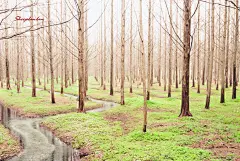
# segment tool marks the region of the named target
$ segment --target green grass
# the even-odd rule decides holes
[[[23,115],[29,117],[47,116],[52,115],[56,115],[56,114],[72,112],[77,110],[77,103],[76,99],[67,97],[62,95],[58,94],[55,95],[56,100],[56,104],[52,104],[50,100],[50,94],[46,91],[37,91],[37,97],[31,97],[31,89],[23,88],[22,87],[21,92],[22,93],[18,93],[17,94],[16,89],[10,90],[1,89],[0,92],[0,101],[2,101],[3,102],[5,106],[16,109]],[[86,110],[97,108],[103,106],[87,100],[86,105]]]
[[[182,118],[177,118],[180,112],[181,100],[181,89],[177,89],[173,88],[172,98],[167,98],[167,92],[164,92],[162,87],[154,85],[151,91],[151,99],[148,103],[149,112],[148,113],[148,133],[142,133],[143,114],[142,110],[143,102],[143,98],[141,95],[142,89],[134,87],[134,94],[129,94],[127,87],[125,90],[125,98],[126,105],[122,106],[118,106],[106,112],[94,114],[80,114],[74,113],[61,115],[48,118],[42,123],[53,131],[59,137],[63,139],[71,138],[69,142],[76,148],[91,147],[93,154],[89,155],[87,159],[94,160],[156,160],[177,160],[181,161],[186,160],[192,161],[211,160],[232,160],[240,158],[239,153],[233,153],[231,148],[226,148],[227,155],[222,153],[223,149],[218,145],[222,143],[227,146],[234,144],[237,150],[240,146],[240,105],[239,107],[240,99],[231,100],[231,88],[226,90],[226,103],[220,105],[220,91],[212,90],[211,105],[210,110],[204,110],[206,97],[205,90],[201,90],[201,94],[196,94],[196,88],[190,88],[190,110],[194,117]],[[104,100],[109,100],[119,102],[120,95],[115,91],[115,95],[110,97],[108,94],[109,90],[104,91],[98,86],[100,85],[91,78],[88,94],[92,97]],[[73,86],[70,88],[77,88]]]
[[[0,124],[0,160],[5,159],[5,158],[13,156],[20,152],[20,146],[17,140],[10,135],[9,131],[5,128],[4,127],[4,126]]]

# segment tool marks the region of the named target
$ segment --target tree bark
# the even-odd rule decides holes
[[[152,42],[151,38],[152,38],[151,34],[151,30],[152,12],[151,14],[152,10],[152,0],[149,0],[149,5],[148,14],[149,12],[148,17],[149,15],[148,20],[148,63],[147,67],[148,65],[147,80],[147,100],[151,99],[150,98],[150,91],[151,75],[151,54],[152,53],[151,49],[152,51],[151,42],[152,44],[151,40]]]
[[[110,61],[111,59],[110,66],[110,71],[111,69],[110,74],[110,94],[112,97],[114,93],[113,88],[113,78],[114,80],[113,71],[113,67],[114,69],[113,63],[114,59],[113,61],[113,53],[114,55],[113,50],[114,42],[113,37],[113,33],[114,35],[113,30],[113,22],[114,24],[113,19],[114,21],[113,12],[114,0],[111,0],[111,57]],[[132,1],[131,2],[132,4]]]
[[[34,45],[35,47],[34,40],[34,31],[32,31],[30,32],[31,36],[31,57],[32,73],[32,97],[36,97],[36,74],[35,70],[36,72],[35,57],[35,51],[34,47],[35,49]],[[31,6],[30,13],[31,11],[31,17],[33,17],[33,6]],[[33,29],[33,21],[30,21],[30,24]],[[33,1],[31,0],[31,2],[33,5]]]
[[[225,78],[226,88],[230,87],[229,86],[229,82],[228,78],[229,80],[228,74],[229,76],[229,56],[230,58],[229,53],[229,46],[230,32],[230,28],[229,30],[230,24],[230,8],[228,8],[228,12],[227,27],[227,33],[226,48],[226,52],[225,50],[226,54],[226,61],[225,74]]]
[[[235,31],[235,39],[233,58],[233,82],[232,95],[232,99],[236,99],[237,91],[237,63],[236,65],[237,61],[238,46],[239,32],[239,12],[237,7],[236,10],[236,15],[234,16],[236,16],[235,20],[236,18]],[[236,6],[238,6],[238,0],[236,0]]]
[[[222,45],[221,60],[221,94],[220,103],[225,103],[225,77],[224,73],[225,65],[225,53],[226,42],[227,26],[227,1],[225,1],[225,6],[224,21],[224,25],[223,40]]]
[[[169,69],[168,78],[169,76],[168,81],[168,97],[171,97],[171,93],[172,77],[172,51],[173,41],[172,34],[173,36],[172,31],[173,33],[172,29],[173,31],[172,26],[173,26],[172,23],[173,25],[172,20],[172,1],[174,0],[170,0],[170,27],[171,25],[170,30],[170,36],[171,34],[170,39],[170,43],[169,48],[170,46],[169,57]]]
[[[142,17],[142,0],[140,0],[140,23],[139,21],[140,25],[140,47],[142,63],[141,62],[142,68],[141,66],[142,70],[141,69],[142,74],[143,90],[144,101],[143,114],[144,118],[143,125],[143,132],[146,132],[147,130],[147,103],[146,86],[146,78],[145,67],[145,63],[144,46],[143,34]]]
[[[130,23],[130,60],[129,64],[130,70],[130,93],[133,93],[132,83],[133,79],[132,62],[133,64],[132,60],[133,48],[133,35],[132,33],[133,29],[132,31],[133,20],[132,16],[133,10],[132,12],[133,8],[133,0],[131,0],[131,8]]]
[[[51,26],[50,28],[51,22],[50,24],[51,20],[51,16],[50,12],[51,14],[50,7],[50,0],[48,0],[48,34],[49,38],[48,36],[49,40],[49,52],[50,66],[51,82],[51,101],[54,105],[55,101],[55,97],[54,93],[55,95],[54,86],[54,77],[53,62],[52,46],[52,39]]]
[[[124,97],[124,88],[125,72],[125,64],[124,66],[125,58],[125,13],[126,15],[125,6],[125,0],[122,0],[121,17],[121,105],[124,105],[125,104]]]
[[[79,96],[78,103],[78,112],[84,112],[84,101],[85,97],[84,93],[84,65],[83,67],[84,63],[84,15],[83,17],[84,11],[84,0],[78,0],[78,6],[80,6],[78,12],[78,73],[79,87],[79,91],[78,98]]]
[[[201,6],[199,6],[198,9],[198,50],[197,61],[198,71],[197,76],[198,82],[197,93],[200,93],[200,76],[201,78],[200,69],[201,69],[200,64],[200,44],[201,46],[200,41],[200,16]],[[198,0],[199,4],[201,2]]]
[[[211,91],[212,79],[213,63],[213,58],[215,45],[215,41],[214,36],[215,36],[214,31],[215,33],[214,27],[215,17],[214,13],[215,9],[214,2],[216,0],[212,0],[212,13],[211,18],[212,16],[211,21],[211,52],[210,59],[208,63],[208,73],[207,90],[207,94],[205,108],[208,109],[210,108],[210,103]],[[210,35],[210,32],[209,33]]]
[[[184,48],[183,68],[182,87],[182,97],[181,112],[179,116],[180,117],[188,116],[192,116],[189,109],[189,83],[190,57],[190,51],[191,43],[190,45],[191,27],[191,1],[189,0],[184,0],[184,40]]]
[[[20,50],[19,45],[20,41],[19,40],[19,36],[17,39],[17,45],[16,43],[17,47],[17,71],[16,69],[17,73],[17,93],[20,93]],[[18,29],[19,31],[18,21],[16,21],[16,28],[17,34],[19,32]],[[16,11],[16,17],[18,15],[18,11]],[[17,0],[16,0],[16,4],[17,4]]]

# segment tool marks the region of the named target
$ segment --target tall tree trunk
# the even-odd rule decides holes
[[[170,0],[170,27],[171,25],[170,30],[170,46],[169,44],[170,49],[169,54],[169,69],[168,78],[169,76],[168,81],[168,97],[171,97],[171,93],[172,77],[172,53],[173,41],[172,34],[173,36],[172,31],[173,33],[172,25],[173,27],[172,18],[172,4],[173,6],[172,1],[174,0]]]
[[[133,0],[131,0],[131,8],[130,23],[130,60],[129,64],[130,70],[130,93],[133,93],[132,82],[133,84],[133,75],[132,62],[133,64],[132,60],[133,48],[133,35],[132,33],[133,29],[132,31],[133,20],[132,16],[134,15],[132,15],[133,11]]]
[[[197,76],[198,82],[197,93],[200,93],[200,76],[201,78],[200,69],[201,69],[200,64],[200,44],[201,46],[200,41],[200,16],[201,6],[199,6],[198,9],[198,50],[197,61],[198,71]],[[200,4],[199,0],[198,1]]]
[[[84,40],[85,46],[85,67],[84,65],[85,69],[84,69],[85,71],[85,95],[86,97],[86,92],[88,89],[88,68],[89,64],[88,59],[88,44],[89,46],[88,41],[88,13],[87,4],[85,4],[85,17],[84,15],[85,19],[85,28],[84,26],[85,32],[85,42]]]
[[[165,30],[164,38],[165,36],[164,45],[164,60],[165,58],[164,63],[164,91],[166,91],[167,82],[166,78],[167,80],[167,34]]]
[[[54,86],[54,77],[53,62],[52,46],[52,39],[51,26],[49,25],[51,25],[50,21],[51,23],[50,4],[50,0],[48,0],[48,34],[49,38],[48,36],[49,40],[49,52],[50,66],[51,82],[51,101],[54,105],[55,101],[55,98],[54,93],[55,95]]]
[[[204,86],[205,85],[205,81],[206,67],[206,52],[207,38],[207,12],[206,10],[205,12],[205,17],[204,32],[204,52],[203,63],[202,78],[202,85]],[[206,6],[208,5],[205,5],[205,11],[206,9]]]
[[[210,108],[210,103],[211,91],[212,79],[213,63],[213,59],[215,44],[214,35],[215,37],[214,31],[215,33],[214,28],[215,17],[214,13],[215,7],[214,1],[216,0],[212,0],[212,13],[211,17],[212,15],[211,22],[211,50],[210,61],[208,63],[208,75],[207,90],[207,94],[205,108],[208,109]],[[210,35],[210,32],[209,33]]]
[[[20,41],[19,40],[19,36],[17,39],[17,45],[16,43],[17,47],[17,93],[20,93],[20,50],[19,45]],[[16,23],[16,30],[18,34],[18,31],[19,25],[17,20]],[[18,11],[16,11],[16,17],[18,15]],[[16,1],[16,6],[18,2],[17,1],[17,0]]]
[[[184,53],[183,64],[183,71],[182,76],[183,74],[182,81],[182,97],[181,112],[179,116],[180,117],[188,116],[192,116],[191,112],[190,114],[189,103],[189,83],[190,57],[191,44],[190,44],[191,26],[191,1],[189,0],[184,0],[184,40],[183,39],[184,45]]]
[[[225,79],[226,87],[227,89],[229,85],[229,81],[228,78],[229,80],[228,74],[229,76],[229,56],[230,58],[229,53],[229,46],[230,32],[230,28],[229,30],[230,24],[230,6],[228,9],[227,27],[227,33],[226,48],[226,52],[225,50],[226,54],[226,60],[225,75]]]
[[[84,7],[85,1],[83,0],[78,0],[78,6],[80,6],[78,12],[78,47],[78,72],[79,88],[78,111],[79,112],[84,112],[84,101],[85,97],[84,86],[84,65],[83,67],[84,63],[84,15],[83,17],[84,11]]]
[[[64,75],[64,58],[63,49],[63,45],[61,45],[61,94],[63,94],[64,90],[64,85],[63,81]],[[61,0],[61,21],[62,23],[63,21],[63,0]],[[61,42],[63,42],[63,24],[61,23]]]
[[[107,52],[106,54],[107,50],[106,52],[107,48],[107,42],[106,27],[106,10],[104,10],[104,50],[103,65],[103,90],[106,90],[106,60],[107,58],[106,56]],[[104,0],[104,9],[106,6],[106,0]]]
[[[161,39],[162,41],[161,37],[162,35],[161,31],[162,32],[161,26],[160,24],[160,28],[159,41],[159,49],[158,53],[159,51],[158,65],[158,78],[159,86],[161,86],[161,82],[162,78],[161,71],[162,70],[161,67],[162,53],[162,44]]]
[[[221,60],[221,66],[220,64],[221,68],[221,94],[220,103],[225,103],[225,77],[224,73],[225,65],[225,55],[226,49],[225,51],[226,47],[225,49],[226,45],[226,41],[227,27],[227,1],[225,1],[225,6],[224,21],[224,27],[223,40],[222,45]]]
[[[35,70],[36,72],[35,57],[35,51],[34,47],[35,49],[34,38],[34,31],[29,32],[31,33],[31,57],[32,73],[32,97],[36,97],[36,74]],[[31,17],[33,17],[33,5],[31,7],[30,11],[31,13]],[[30,21],[30,24],[33,29],[33,21]],[[33,4],[33,1],[31,0],[31,3]]]
[[[148,13],[149,11],[148,17],[149,15],[148,20],[148,63],[147,67],[148,65],[147,80],[147,100],[151,99],[150,98],[150,85],[151,81],[150,83],[151,79],[151,55],[152,51],[150,50],[152,50],[151,45],[152,47],[151,42],[152,44],[151,40],[152,42],[151,38],[152,40],[151,32],[151,28],[152,22],[151,24],[152,18],[152,0],[149,0],[149,6]]]
[[[152,10],[151,17],[152,15],[152,19],[151,23],[152,21],[151,28],[151,37],[152,35],[151,40],[151,60],[150,58],[151,65],[151,69],[150,67],[151,71],[151,74],[150,85],[153,86],[153,78],[154,80],[153,72],[154,66],[153,68],[154,62],[153,63],[154,55],[154,34],[153,36],[154,28],[154,12],[153,14],[154,10],[154,0],[152,0],[152,4],[153,4],[151,8],[152,8]]]
[[[236,18],[235,31],[235,39],[233,58],[233,82],[232,95],[232,99],[236,99],[237,91],[237,63],[236,65],[237,61],[236,63],[237,59],[238,48],[239,32],[239,12],[237,7],[236,10],[236,15],[234,16],[236,16],[235,20]],[[238,6],[238,0],[236,0],[236,6]]]
[[[122,0],[121,17],[121,105],[124,105],[125,104],[124,97],[124,88],[125,72],[125,63],[124,65],[125,61],[125,13],[126,15],[125,6],[125,0]]]
[[[113,96],[113,78],[114,80],[113,71],[113,67],[114,69],[113,63],[114,59],[113,61],[113,53],[114,55],[113,50],[114,42],[113,37],[113,33],[114,35],[113,30],[113,25],[114,21],[113,23],[114,18],[113,15],[114,17],[113,12],[114,0],[111,0],[111,57],[110,61],[111,59],[110,66],[110,95]],[[132,1],[131,2],[132,4]]]
[[[6,89],[9,90],[11,89],[10,82],[10,74],[9,59],[9,51],[8,47],[9,49],[8,39],[6,39],[5,42],[5,61],[6,77]],[[5,36],[7,37],[8,35],[7,22],[5,22]],[[7,10],[8,6],[8,1],[5,1],[5,7]]]
[[[175,59],[175,87],[178,88],[178,43],[176,43]],[[177,17],[176,15],[176,19],[177,33],[178,31],[178,15]],[[177,9],[177,15],[179,14],[178,11],[178,6]],[[177,2],[178,4],[178,1]]]
[[[38,49],[38,83],[40,87],[41,83],[41,72],[40,61],[41,57],[40,46],[40,41],[39,36],[40,38],[39,31],[37,31],[38,35],[37,35]],[[37,14],[39,17],[39,9],[37,9]],[[38,29],[38,24],[37,27]]]
[[[140,47],[142,63],[141,62],[142,74],[143,90],[144,102],[143,113],[144,117],[143,126],[143,132],[146,132],[147,130],[147,103],[146,86],[146,79],[145,66],[145,62],[144,45],[143,33],[142,16],[142,0],[140,0],[140,23],[139,21],[140,29],[140,38],[141,44],[140,42],[141,47]]]

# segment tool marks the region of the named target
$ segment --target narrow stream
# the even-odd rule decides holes
[[[8,108],[6,108],[0,104],[1,120],[4,126],[10,129],[11,133],[15,135],[19,140],[23,147],[23,152],[17,156],[13,158],[5,160],[3,161],[79,161],[81,156],[79,155],[79,151],[66,144],[57,138],[49,131],[45,129],[40,127],[39,125],[43,118],[33,118],[35,119],[27,118],[29,119],[19,117],[17,112]],[[88,98],[92,101],[98,103],[103,104],[103,107],[97,109],[86,111],[89,112],[100,112],[105,111],[116,106],[118,104],[111,102],[104,101]],[[76,96],[68,94],[63,94],[66,96],[78,99]],[[59,94],[58,92],[55,93]],[[42,89],[37,89],[40,90]]]

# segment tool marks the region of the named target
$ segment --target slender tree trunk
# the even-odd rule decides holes
[[[11,89],[10,82],[10,74],[9,59],[9,51],[8,47],[9,49],[8,39],[6,39],[5,42],[5,61],[6,77],[6,89],[9,90]],[[7,37],[8,35],[7,22],[5,22],[5,36]],[[8,1],[5,1],[5,5],[6,5],[5,7],[7,10],[8,6]]]
[[[130,70],[130,93],[133,93],[132,82],[133,84],[133,75],[132,62],[133,64],[132,60],[133,48],[133,37],[132,30],[133,20],[132,16],[133,10],[132,12],[133,8],[133,0],[131,0],[131,8],[130,23],[130,60],[129,64]]]
[[[125,0],[122,0],[121,17],[121,105],[124,105],[125,104],[124,97],[124,88],[125,72],[125,67],[124,62],[125,64],[125,57],[124,59],[125,55],[125,13],[126,15],[125,6]]]
[[[200,69],[201,69],[200,64],[200,18],[201,6],[199,6],[198,9],[198,50],[197,61],[198,71],[197,76],[198,82],[197,93],[200,93],[200,76],[201,78]]]
[[[106,58],[107,60],[106,54],[107,50],[106,52],[107,48],[107,42],[106,27],[106,10],[104,10],[104,50],[103,65],[103,90],[106,90]],[[106,6],[106,0],[104,0],[104,9]]]
[[[238,46],[239,34],[239,12],[237,7],[236,12],[236,16],[235,20],[236,18],[235,31],[235,35],[234,35],[235,37],[233,58],[233,82],[232,95],[232,99],[236,99],[237,91],[237,63],[236,65],[237,61]],[[238,6],[238,0],[236,0],[236,6]]]
[[[230,8],[228,8],[228,12],[227,27],[227,33],[226,48],[226,52],[225,50],[226,54],[226,60],[225,75],[225,79],[226,87],[227,89],[229,85],[229,81],[228,78],[229,80],[228,74],[229,76],[229,45],[230,31],[229,26],[230,28]]]
[[[142,74],[143,90],[144,102],[143,113],[144,117],[143,126],[143,132],[146,132],[147,130],[147,103],[146,86],[146,78],[145,67],[145,63],[144,46],[143,33],[142,16],[142,0],[140,0],[140,38],[141,44],[140,42],[141,47],[140,47],[142,63],[141,62]]]
[[[84,15],[85,19],[85,42],[84,40],[85,46],[85,67],[84,65],[85,69],[85,95],[86,97],[86,93],[88,89],[88,64],[89,66],[88,57],[88,13],[87,4],[85,4],[85,17]]]
[[[63,49],[63,45],[61,45],[61,94],[63,94],[64,90],[64,85],[63,81],[64,75],[64,58]],[[63,0],[61,0],[61,22],[63,22],[63,3],[62,5]],[[63,42],[63,24],[61,24],[61,42]]]
[[[222,45],[221,60],[221,94],[220,103],[225,103],[225,77],[224,73],[225,63],[225,53],[226,42],[227,26],[227,1],[225,1],[225,7],[224,22],[224,27],[223,40]]]
[[[170,0],[170,25],[171,23],[170,27],[171,25],[170,30],[170,36],[171,34],[170,39],[170,43],[169,48],[170,46],[169,57],[169,69],[168,78],[169,76],[168,83],[168,97],[171,97],[171,93],[172,77],[172,51],[173,41],[172,34],[173,36],[172,31],[173,30],[172,27],[173,26],[172,19],[172,1],[174,0]]]
[[[175,86],[178,90],[178,43],[176,43],[175,59]],[[178,16],[177,16],[176,17],[176,26],[178,27]],[[177,8],[177,15],[180,13],[178,11],[178,6]],[[177,29],[178,32],[178,28]],[[178,1],[177,2],[178,4]]]
[[[84,101],[85,97],[84,92],[84,57],[84,15],[83,17],[84,11],[84,0],[78,0],[78,5],[80,9],[78,12],[78,46],[78,73],[79,87],[79,91],[78,108],[78,112],[84,112]]]
[[[161,86],[161,82],[162,78],[161,71],[162,70],[161,67],[161,63],[162,57],[161,59],[162,55],[162,45],[161,47],[162,44],[161,39],[162,33],[161,35],[162,30],[160,25],[159,43],[159,51],[158,66],[158,78],[159,86]]]
[[[151,30],[152,12],[151,14],[152,10],[152,0],[149,0],[149,7],[148,11],[149,11],[148,17],[149,15],[148,20],[148,63],[147,67],[148,65],[147,79],[148,77],[147,82],[147,100],[151,99],[150,98],[150,84],[151,82],[150,83],[151,79],[151,55],[152,51],[150,50],[152,50],[151,45],[152,41],[151,43],[152,40],[150,39],[152,38],[151,34]]]
[[[153,74],[154,65],[153,67],[154,63],[153,61],[154,57],[154,34],[153,36],[154,28],[154,12],[153,14],[154,10],[154,5],[152,5],[152,9],[151,13],[152,11],[151,16],[152,16],[151,33],[151,56],[150,63],[151,61],[151,66],[150,70],[151,68],[151,73],[150,86],[153,86],[153,82],[154,76],[153,77],[154,72]],[[154,0],[152,0],[152,4],[154,4]],[[150,99],[150,96],[149,97]]]
[[[204,33],[204,52],[203,63],[202,78],[202,85],[204,86],[205,85],[205,81],[206,67],[206,52],[207,38],[207,12],[206,10],[205,12],[205,18]],[[206,8],[205,6],[205,11],[206,9]]]
[[[17,93],[20,93],[20,50],[19,45],[20,41],[19,43],[19,38],[17,38],[17,45],[16,43],[17,47]],[[18,34],[18,31],[19,25],[17,20],[16,23],[16,30]],[[16,17],[18,15],[18,11],[16,11]],[[17,0],[16,1],[16,5],[18,3]]]
[[[51,22],[50,24],[51,20],[50,7],[50,2],[51,4],[50,0],[48,0],[48,34],[49,38],[48,36],[49,40],[49,52],[50,66],[51,82],[51,101],[54,105],[55,101],[55,98],[54,93],[55,95],[54,86],[54,77],[53,62],[52,46],[52,39],[51,26],[50,28]]]
[[[211,51],[210,60],[208,64],[209,65],[208,68],[209,72],[208,70],[208,77],[207,88],[207,92],[206,103],[205,108],[208,109],[210,108],[210,103],[211,91],[212,79],[213,63],[213,59],[215,44],[214,35],[215,37],[214,31],[215,33],[214,28],[215,17],[214,14],[215,6],[214,1],[216,0],[212,0],[212,13],[211,17],[212,15],[211,22]]]
[[[37,35],[38,47],[38,83],[40,87],[41,83],[41,74],[40,61],[41,57],[40,46],[40,41],[39,37],[40,37],[39,33],[37,30],[38,36]],[[37,15],[39,15],[39,9],[37,9]],[[38,29],[38,24],[37,27]]]
[[[31,36],[31,53],[32,69],[32,97],[36,97],[36,74],[35,70],[36,72],[35,57],[35,51],[34,47],[35,49],[34,45],[35,47],[34,38],[34,31],[32,31],[30,32]],[[30,13],[31,11],[31,17],[33,17],[33,6],[31,6]],[[33,21],[30,21],[30,24],[33,29]],[[31,0],[31,2],[33,5],[33,1]]]
[[[113,46],[114,44],[113,33],[114,35],[113,30],[113,22],[114,24],[113,19],[114,19],[113,15],[114,17],[113,12],[114,0],[111,0],[111,57],[110,61],[111,59],[110,66],[110,71],[111,69],[110,74],[110,95],[113,96],[113,78],[114,80],[113,72],[113,68],[114,68],[113,63],[114,59],[113,61],[113,53],[114,55],[113,50]],[[132,1],[131,2],[132,4]]]
[[[191,26],[191,1],[189,0],[184,0],[184,39],[183,38],[184,46],[183,50],[184,48],[183,68],[182,87],[182,97],[181,112],[179,116],[180,117],[188,116],[192,116],[189,109],[189,82],[190,58],[191,42],[190,44]]]
[[[64,52],[65,50],[64,57],[64,67],[65,65],[64,70],[65,68],[64,75],[64,79],[65,77],[64,82],[65,88],[68,88],[68,60],[67,62],[68,58],[68,48],[67,50],[68,46],[68,43],[67,36],[65,36],[65,42],[64,46],[65,44],[65,48]],[[65,11],[64,16],[65,22],[67,18],[67,5],[66,3],[64,7]],[[67,34],[67,26],[65,23],[65,34]]]
[[[166,78],[167,80],[167,35],[166,30],[164,36],[165,36],[164,45],[164,56],[165,58],[164,63],[164,91],[166,91],[167,82]]]

